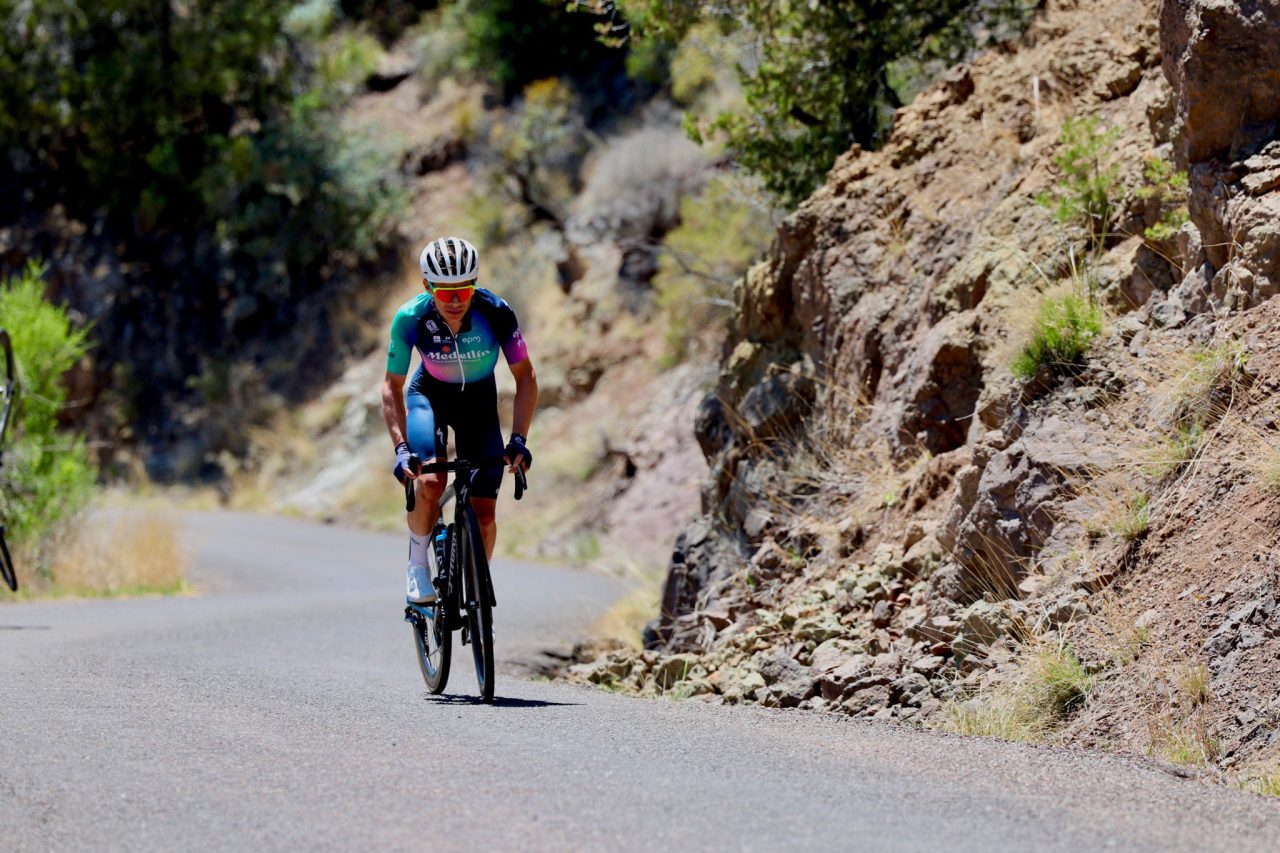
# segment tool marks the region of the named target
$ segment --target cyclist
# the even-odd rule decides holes
[[[383,415],[396,453],[395,476],[404,483],[410,454],[415,452],[424,463],[447,458],[447,427],[453,430],[458,456],[470,459],[504,457],[511,472],[529,467],[533,458],[525,443],[537,400],[537,379],[513,310],[505,301],[486,289],[478,288],[478,253],[474,246],[461,238],[447,237],[430,242],[419,255],[425,292],[403,304],[392,321],[386,373],[381,391]],[[407,517],[410,536],[407,600],[417,604],[435,600],[436,595],[427,570],[432,529],[439,516],[439,501],[447,484],[445,473],[418,475],[415,485],[417,506]],[[495,508],[504,468],[497,466],[474,473],[471,498],[487,553],[491,558],[496,540]],[[495,376],[500,349],[516,382],[511,435],[504,447],[498,413]],[[404,391],[412,351],[416,346],[422,362]]]

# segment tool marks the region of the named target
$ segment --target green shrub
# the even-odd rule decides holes
[[[416,51],[420,58],[417,73],[427,96],[434,96],[443,81],[458,75],[462,69],[467,48],[466,30],[464,25],[465,7],[455,4],[449,4],[427,14],[417,28]]]
[[[340,103],[350,98],[362,90],[365,82],[372,73],[377,70],[383,51],[374,37],[359,33],[343,32],[334,35],[318,43],[317,48],[315,87],[320,90],[326,103]]]
[[[454,0],[452,6],[457,7],[456,19],[464,27],[465,47],[459,58],[459,70],[497,85],[507,99],[515,98],[533,81],[562,76],[581,81],[622,71],[626,58],[625,52],[602,43],[596,27],[598,20],[593,14],[574,14],[573,5],[554,0]],[[593,11],[584,4],[583,12]]]
[[[1150,498],[1145,492],[1135,492],[1131,494],[1127,504],[1122,505],[1120,512],[1112,522],[1112,529],[1121,539],[1127,542],[1133,542],[1145,534],[1150,525],[1151,511]]]
[[[773,233],[771,218],[765,209],[745,196],[726,179],[716,179],[709,183],[699,195],[683,198],[680,208],[680,225],[667,234],[653,285],[665,330],[666,349],[662,365],[668,367],[680,363],[698,346],[718,346],[718,335],[709,334],[730,315],[733,284],[768,245]]]
[[[1093,680],[1072,650],[1066,645],[1045,644],[1031,654],[1025,663],[1026,686],[1031,703],[1049,718],[1060,718],[1081,705],[1093,686]]]
[[[1205,437],[1203,424],[1198,423],[1178,423],[1172,433],[1155,447],[1147,464],[1143,466],[1144,471],[1157,481],[1161,481],[1170,475],[1182,469],[1184,465],[1195,457]]]
[[[1090,303],[1083,297],[1076,294],[1067,294],[1060,297],[1047,298],[1042,301],[1029,341],[1014,361],[1011,368],[1015,376],[1025,380],[1033,379],[1044,368],[1053,373],[1062,373],[1080,365],[1092,342],[1102,332],[1102,317],[1100,309]]]
[[[495,124],[488,134],[487,146],[499,168],[502,184],[514,200],[525,206],[535,219],[563,219],[578,185],[581,164],[589,148],[589,137],[578,99],[571,87],[558,77],[534,81],[525,88],[522,101],[508,114],[508,118]]]
[[[96,471],[89,460],[83,438],[58,430],[57,417],[67,399],[63,376],[88,350],[87,332],[71,328],[65,309],[50,304],[43,299],[42,267],[32,264],[20,275],[8,279],[0,288],[0,327],[9,331],[21,382],[19,404],[0,475],[0,512],[15,546],[28,554],[36,555],[42,541],[84,506],[96,481]]]
[[[1163,242],[1172,239],[1189,219],[1186,197],[1188,178],[1186,171],[1176,171],[1172,164],[1160,157],[1154,156],[1147,159],[1144,169],[1145,185],[1139,189],[1137,194],[1143,198],[1153,198],[1161,204],[1160,220],[1144,230],[1144,237],[1151,242]]]
[[[1059,148],[1054,160],[1060,174],[1061,181],[1053,190],[1037,195],[1037,202],[1052,209],[1058,222],[1081,228],[1095,252],[1105,244],[1115,209],[1114,194],[1119,177],[1117,168],[1106,160],[1119,133],[1116,129],[1104,129],[1096,116],[1066,119],[1058,140]]]
[[[679,43],[670,62],[670,88],[672,97],[680,104],[692,105],[699,95],[713,85],[717,78],[718,69],[728,66],[732,61],[733,47],[717,26],[708,22],[693,28]]]
[[[738,161],[761,178],[766,188],[790,206],[800,203],[823,179],[837,157],[856,143],[869,148],[882,142],[895,110],[910,93],[896,90],[890,80],[895,64],[912,64],[914,74],[897,73],[898,78],[930,77],[966,56],[980,40],[994,42],[1020,28],[1030,17],[1030,4],[1015,0],[994,3],[983,0],[901,0],[872,4],[856,0],[799,3],[788,0],[744,0],[734,3],[698,3],[663,0],[621,0],[616,4],[643,38],[656,36],[679,42],[694,26],[709,23],[735,36],[740,47],[732,61],[745,97],[741,106],[692,123],[699,136],[711,133],[721,137]],[[673,78],[697,79],[691,68],[678,73],[673,67]]]

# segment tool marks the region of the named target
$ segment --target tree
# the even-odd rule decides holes
[[[679,41],[696,24],[710,20],[745,43],[737,70],[745,96],[742,109],[720,113],[708,122],[694,122],[695,131],[720,134],[736,159],[761,177],[767,188],[792,206],[805,198],[822,180],[836,158],[856,143],[869,148],[883,141],[895,109],[907,99],[919,78],[959,60],[974,48],[1026,22],[1032,8],[1023,0],[752,0],[729,4],[690,0],[627,0],[598,4],[597,12],[621,11],[639,36]]]
[[[608,87],[611,79],[621,72],[626,53],[602,44],[597,38],[593,20],[588,16],[573,14],[558,0],[454,0],[455,19],[464,26],[467,48],[464,61],[470,71],[481,74],[498,86],[505,100],[510,101],[520,94],[526,85],[538,80],[563,76],[574,80],[586,88]]]

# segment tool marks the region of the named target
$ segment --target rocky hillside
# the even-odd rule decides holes
[[[1024,37],[953,71],[898,114],[889,143],[876,152],[853,149],[836,164],[825,185],[780,227],[768,257],[736,285],[737,316],[716,387],[698,409],[697,437],[711,470],[702,493],[703,512],[678,541],[646,652],[616,651],[573,669],[576,677],[624,689],[829,710],[1010,737],[1060,740],[1151,754],[1180,763],[1257,768],[1277,759],[1277,516],[1280,494],[1276,294],[1280,279],[1280,3],[1096,1],[1052,2]],[[1046,329],[1079,333],[1083,354],[1010,369]],[[1060,317],[1066,305],[1097,319],[1097,326]]]
[[[771,208],[733,195],[748,187],[716,154],[687,140],[674,106],[659,94],[636,111],[587,128],[580,101],[569,86],[541,80],[508,105],[486,98],[485,86],[452,79],[437,80],[424,70],[429,46],[412,32],[389,49],[379,73],[387,82],[357,97],[344,115],[352,131],[372,135],[391,151],[410,202],[396,229],[404,261],[398,273],[373,284],[383,303],[376,327],[363,329],[362,339],[376,338],[320,396],[259,430],[230,490],[232,504],[279,508],[337,521],[403,529],[402,501],[386,466],[390,452],[377,393],[385,368],[385,325],[400,304],[422,290],[415,259],[420,246],[439,234],[462,233],[481,245],[483,282],[515,306],[540,379],[539,411],[529,440],[536,458],[529,501],[504,508],[500,549],[509,554],[600,565],[656,583],[678,529],[699,510],[699,487],[708,470],[691,429],[698,403],[715,382],[715,361],[729,311],[689,297],[664,310],[663,293],[682,271],[673,261],[681,235],[719,229],[719,216],[737,217],[739,234],[715,244],[735,247],[743,259],[724,261],[729,283],[769,244]],[[671,357],[669,310],[678,310],[702,324],[682,339],[680,357]],[[558,160],[531,166],[510,159],[511,149],[540,145]],[[505,369],[499,369],[500,408],[507,417],[514,386]],[[701,277],[715,271],[713,258],[684,259]]]

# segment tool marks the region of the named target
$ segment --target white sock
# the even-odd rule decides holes
[[[410,543],[409,554],[409,567],[424,567],[428,566],[428,561],[430,537],[429,535],[419,537],[411,532],[409,538]]]

